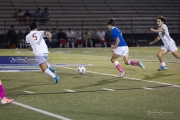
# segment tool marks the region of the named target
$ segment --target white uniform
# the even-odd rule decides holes
[[[99,37],[101,40],[105,40],[105,32],[103,30],[102,32],[100,31],[97,33]]]
[[[43,37],[45,37],[44,35],[44,31],[40,31],[34,30],[35,31],[31,31],[26,37],[26,42],[31,45],[31,46],[33,50],[34,56],[35,54],[36,60],[37,60],[39,65],[44,62],[48,59],[48,55],[49,51],[48,53],[48,48]]]
[[[159,35],[164,44],[165,45],[161,47],[161,49],[166,50],[168,52],[169,51],[173,52],[179,49],[177,48],[174,40],[170,37],[168,29],[166,25],[164,24],[159,28],[162,28],[166,31],[162,32],[159,32]]]
[[[72,31],[69,32],[68,30],[66,33],[67,38],[74,38],[74,32]]]

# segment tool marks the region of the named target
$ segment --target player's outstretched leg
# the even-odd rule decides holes
[[[55,81],[54,83],[57,84],[59,82],[60,78],[57,76],[48,68],[50,65],[47,65],[47,62],[43,62],[45,63],[42,63],[39,65],[43,72],[53,78]]]
[[[142,68],[143,69],[145,69],[145,66],[143,65],[141,61],[135,62],[137,61],[132,60],[129,60],[128,63],[129,65],[138,66]]]
[[[6,104],[11,103],[15,100],[13,99],[8,99],[6,96],[5,91],[1,82],[1,79],[0,82],[0,92],[1,104],[5,105]]]
[[[145,69],[145,67],[141,61],[138,61],[138,66],[139,66],[143,69]]]
[[[60,78],[50,71],[48,67],[44,72],[46,72],[44,73],[52,77],[53,79],[54,77],[55,82],[54,80],[54,84],[57,84],[59,82]]]
[[[46,65],[52,73],[56,74],[56,70],[47,62],[46,61]]]

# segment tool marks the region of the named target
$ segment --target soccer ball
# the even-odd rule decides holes
[[[77,70],[78,70],[79,75],[80,74],[84,74],[86,71],[85,67],[82,65],[80,65]]]

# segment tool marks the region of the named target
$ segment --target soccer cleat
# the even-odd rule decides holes
[[[145,67],[140,60],[139,62],[138,60],[138,66],[139,66],[143,69],[145,69]]]
[[[167,70],[167,67],[165,66],[160,66],[160,68],[156,70],[159,71]]]
[[[124,72],[120,72],[119,77],[123,77],[123,75],[127,74],[123,71]]]
[[[12,99],[5,98],[1,99],[1,104],[4,105],[10,103],[11,103],[15,100],[13,99]]]
[[[54,68],[50,66],[49,69],[52,73],[56,74],[56,70]]]
[[[57,76],[53,79],[55,80],[54,84],[57,84],[59,82],[60,78]]]

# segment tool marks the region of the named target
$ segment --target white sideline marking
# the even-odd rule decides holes
[[[171,84],[167,83],[159,82],[147,80],[144,80],[136,78],[125,77],[121,77],[124,78],[131,80],[143,81],[144,82],[155,83],[164,85],[168,85],[176,87],[180,87],[180,85]],[[120,77],[117,75],[110,74],[95,72],[89,71],[85,71],[87,72],[97,74],[105,75],[109,76]],[[75,70],[77,70],[77,69],[65,67],[61,67],[63,68]]]
[[[153,88],[143,87],[141,88],[149,90],[155,90]]]
[[[12,101],[13,104],[26,108],[40,113],[50,116],[63,120],[71,120],[71,119],[58,115],[52,113],[39,109],[33,107],[20,103],[14,101],[13,103]]]
[[[114,91],[116,90],[106,88],[102,88],[103,90],[110,91]]]
[[[168,86],[171,87],[180,87],[180,85],[174,85],[172,86]]]
[[[34,94],[34,92],[28,91],[22,91],[26,93]]]
[[[70,92],[76,92],[76,91],[68,89],[65,89],[65,91]]]

